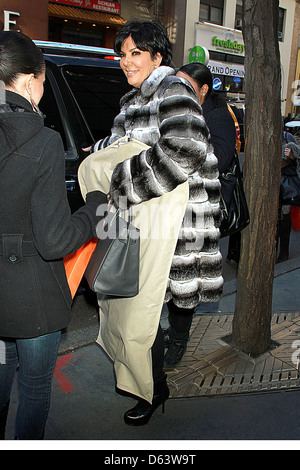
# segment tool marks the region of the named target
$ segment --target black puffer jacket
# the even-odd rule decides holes
[[[6,104],[0,106],[0,221],[0,337],[28,338],[50,333],[66,327],[69,322],[72,301],[65,273],[62,257],[76,250],[94,235],[97,205],[106,201],[105,196],[97,192],[89,195],[87,205],[71,216],[65,185],[64,153],[60,135],[44,127],[43,119],[33,111],[29,102],[18,94],[6,92]]]

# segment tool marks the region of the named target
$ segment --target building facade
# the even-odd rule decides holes
[[[19,30],[35,40],[47,40],[77,44],[112,48],[117,31],[124,25],[127,20],[135,17],[144,18],[152,18],[155,14],[155,2],[135,0],[120,0],[120,2],[114,2],[106,0],[35,0],[27,1],[21,0],[0,0],[0,30]]]
[[[33,39],[48,40],[48,0],[31,0],[30,2],[19,0],[0,0],[0,30],[19,30]]]
[[[295,10],[295,14],[293,28],[293,36],[291,54],[289,74],[288,81],[288,90],[286,106],[286,115],[290,115],[293,117],[300,113],[300,0],[296,0]]]
[[[29,2],[22,0],[0,0],[0,29],[19,30],[35,39],[112,48],[117,31],[130,19],[135,18],[148,19],[156,16],[167,26],[173,47],[173,62],[178,67],[192,61],[204,61],[214,74],[214,88],[242,98],[244,93],[244,62],[245,52],[242,31],[242,0],[120,0],[116,2],[105,0],[33,0]],[[295,115],[300,109],[300,41],[299,37],[300,17],[300,0],[280,0],[279,21],[279,40],[281,56],[282,80],[282,113]]]
[[[198,60],[203,61],[208,50],[209,60],[207,64],[214,76],[216,89],[226,91],[230,94],[242,97],[244,92],[244,62],[245,52],[242,31],[242,0],[185,0],[177,3],[178,8],[182,8],[178,18],[183,18],[177,28],[184,31],[184,39],[182,43],[178,42],[175,47],[175,54],[178,65]],[[300,65],[298,58],[299,23],[296,19],[299,0],[280,0],[279,21],[279,29],[278,33],[281,57],[282,83],[282,112],[285,116],[291,109],[293,90],[290,84],[295,80],[296,66],[292,59],[298,63],[300,73]]]

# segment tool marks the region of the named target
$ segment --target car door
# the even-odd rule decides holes
[[[46,78],[44,90],[44,94],[39,106],[44,115],[45,126],[57,131],[61,136],[64,148],[66,160],[66,186],[68,193],[68,197],[72,212],[78,209],[83,203],[77,177],[78,168],[81,162],[87,155],[82,149],[94,140],[89,127],[85,121],[68,85],[57,66],[50,61],[46,61]]]
[[[99,60],[86,60],[82,58],[53,58],[46,59],[46,78],[44,95],[40,103],[40,109],[44,113],[46,126],[59,132],[63,141],[66,159],[66,185],[68,192],[68,197],[72,212],[78,209],[83,203],[77,178],[78,168],[83,159],[89,154],[82,149],[88,147],[96,141],[109,135],[115,117],[119,112],[119,103],[121,98],[130,88],[124,75],[118,64],[109,61]]]

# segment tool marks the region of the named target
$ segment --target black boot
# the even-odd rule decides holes
[[[164,364],[165,368],[172,368],[176,366],[181,360],[182,359],[187,347],[187,342],[181,341],[172,341],[169,345],[166,353],[164,359]]]
[[[4,440],[5,438],[5,431],[8,414],[9,406],[9,400],[3,407],[0,411],[0,440]]]
[[[145,400],[140,399],[135,407],[126,412],[124,416],[124,420],[126,424],[133,426],[141,426],[147,424],[151,418],[152,415],[159,406],[162,405],[162,412],[165,413],[165,403],[169,397],[169,389],[165,381],[164,384],[160,385],[158,390],[154,392],[154,395],[152,405]]]

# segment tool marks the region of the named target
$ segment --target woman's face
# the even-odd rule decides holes
[[[120,65],[130,85],[137,88],[140,88],[145,79],[161,64],[162,58],[161,54],[157,53],[153,59],[149,51],[143,51],[137,48],[131,36],[128,36],[124,41],[122,45],[120,56],[121,56]]]

